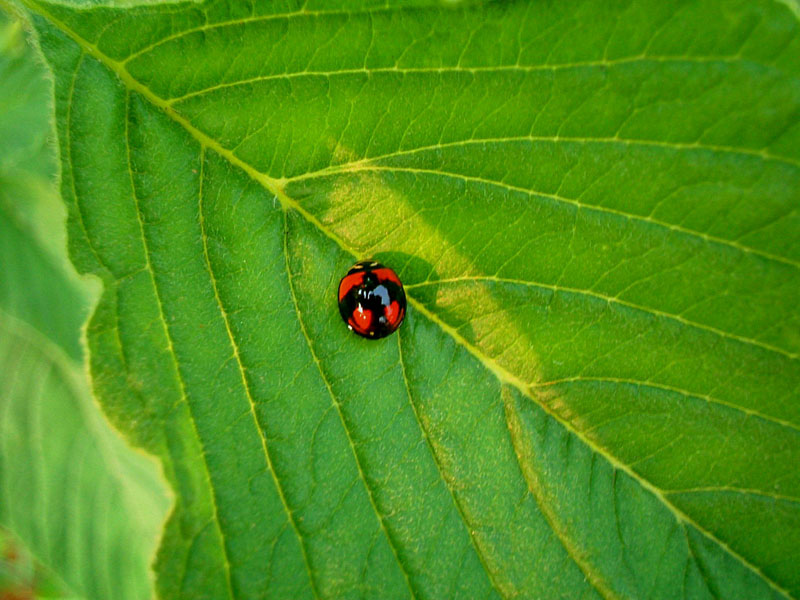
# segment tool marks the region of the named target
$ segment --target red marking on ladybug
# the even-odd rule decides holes
[[[338,303],[341,316],[350,329],[361,336],[370,339],[377,339],[385,337],[396,331],[403,321],[406,310],[406,297],[401,281],[393,270],[375,261],[361,261],[350,268],[340,282],[338,292]]]
[[[384,314],[388,323],[393,324],[397,321],[400,315],[400,309],[399,305],[397,301],[392,301],[388,307],[384,307]]]
[[[356,330],[360,332],[368,332],[372,321],[372,311],[368,309],[364,309],[360,305],[352,314],[351,320],[355,325]]]
[[[392,269],[384,267],[380,267],[372,270],[372,271],[380,280],[385,281],[393,281],[396,285],[403,286],[396,274]]]
[[[361,285],[364,278],[364,271],[358,272],[350,273],[343,278],[339,287],[339,300],[340,302],[343,298],[353,287]]]

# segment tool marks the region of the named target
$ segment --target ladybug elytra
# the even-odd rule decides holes
[[[359,262],[352,266],[339,283],[338,302],[341,316],[350,329],[359,335],[368,339],[377,339],[385,337],[397,330],[404,318],[406,310],[406,296],[401,282],[393,270],[375,261],[368,260]]]

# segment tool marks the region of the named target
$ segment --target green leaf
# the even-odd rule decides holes
[[[50,341],[24,323],[0,311],[0,362],[6,375],[0,386],[0,407],[3,412],[0,454],[0,522],[15,532],[42,563],[49,566],[59,576],[64,592],[84,598],[150,598],[152,582],[148,568],[157,542],[167,502],[153,464],[147,458],[131,451],[101,417],[83,381],[83,371],[75,365]]]
[[[106,423],[88,389],[79,340],[81,325],[90,310],[91,287],[78,279],[64,257],[63,208],[53,185],[55,159],[48,141],[51,132],[50,95],[44,68],[24,41],[21,24],[0,16],[0,133],[0,331],[0,486],[0,525],[11,530],[24,547],[0,557],[0,594],[3,598],[43,596],[137,599],[152,598],[153,577],[150,566],[169,504],[154,461],[132,450]]]
[[[55,78],[56,111],[72,258],[80,271],[99,274],[106,288],[88,329],[93,381],[106,412],[132,439],[160,457],[177,497],[155,567],[163,598],[357,597],[800,598],[800,312],[800,26],[790,5],[769,0],[684,2],[505,2],[448,6],[427,3],[249,2],[226,0],[133,8],[79,10],[35,0],[24,0]],[[341,323],[334,298],[338,280],[355,258],[375,256],[396,269],[408,287],[409,315],[399,334],[375,343],[355,338]]]

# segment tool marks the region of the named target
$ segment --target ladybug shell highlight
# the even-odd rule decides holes
[[[338,303],[341,316],[350,329],[361,336],[370,339],[377,339],[385,337],[396,331],[404,319],[406,311],[406,296],[401,282],[393,270],[377,262],[368,260],[356,263],[340,281],[338,293]]]

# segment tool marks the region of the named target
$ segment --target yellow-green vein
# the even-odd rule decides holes
[[[353,455],[359,476],[365,487],[370,502],[377,519],[408,586],[412,598],[416,598],[417,596],[409,574],[398,552],[397,544],[387,527],[384,514],[378,507],[375,500],[373,490],[367,479],[362,467],[361,461],[341,406],[323,369],[304,324],[295,292],[288,251],[288,238],[289,234],[288,211],[284,209],[284,241],[283,252],[285,260],[285,266],[290,294],[300,330],[306,342],[309,351],[333,404],[336,409]]]
[[[705,486],[701,487],[680,489],[672,489],[664,490],[664,495],[689,494],[716,493],[725,493],[738,494],[746,496],[753,496],[791,503],[800,503],[800,497],[791,496],[754,489],[749,489],[730,486]]]
[[[418,425],[442,480],[460,516],[472,545],[492,585],[501,597],[508,598],[512,595],[513,590],[506,592],[502,589],[504,586],[502,582],[498,581],[497,575],[494,570],[489,567],[485,553],[475,535],[473,528],[446,475],[441,462],[426,428],[419,414],[411,392],[403,357],[402,342],[402,330],[397,332],[398,348],[398,360],[401,368],[401,372],[408,400]]]
[[[557,514],[552,508],[530,458],[533,452],[529,442],[521,430],[522,426],[508,388],[504,386],[500,389],[503,402],[505,418],[515,456],[524,480],[542,515],[556,536],[569,557],[581,571],[585,578],[601,597],[607,600],[621,600],[619,596],[597,571],[584,550],[576,546],[569,534],[567,526],[559,519]]]
[[[693,59],[687,57],[636,56],[620,59],[591,61],[557,64],[519,65],[515,64],[491,66],[482,66],[408,67],[395,66],[370,68],[366,67],[328,71],[315,71],[311,70],[260,75],[245,79],[231,81],[191,91],[180,96],[164,98],[171,105],[219,90],[273,80],[284,80],[305,77],[318,77],[329,78],[341,76],[356,75],[367,77],[383,74],[395,74],[401,76],[417,74],[461,74],[474,75],[478,73],[529,73],[567,69],[592,68],[604,68],[612,66],[651,61],[657,63],[677,62],[682,63],[742,62],[742,58],[729,56],[713,57],[700,57]],[[743,150],[743,154],[764,156],[763,152]],[[780,157],[770,157],[775,160],[795,164],[793,160]]]
[[[727,154],[780,163],[800,168],[800,160],[772,154],[763,149],[758,150],[742,147],[711,144],[699,142],[684,142],[662,141],[643,138],[604,137],[598,136],[593,137],[562,135],[510,135],[498,137],[476,137],[407,148],[334,164],[316,171],[308,172],[291,179],[301,180],[340,173],[388,159],[413,155],[431,151],[475,145],[529,142],[561,143],[615,145],[634,147],[656,148],[673,151],[696,151],[712,152],[716,154]]]
[[[406,173],[416,175],[451,178],[466,182],[490,186],[535,197],[547,198],[559,203],[571,205],[583,210],[614,215],[632,221],[641,222],[670,231],[674,231],[702,241],[732,248],[744,253],[755,255],[770,261],[777,262],[800,268],[800,262],[792,259],[744,245],[734,240],[729,240],[643,215],[639,215],[600,205],[589,204],[575,199],[565,197],[558,194],[539,191],[486,178],[447,171],[426,168],[377,165],[362,163],[347,168],[339,173],[377,172]],[[298,181],[310,178],[310,176],[298,176],[287,180],[287,182]]]
[[[574,376],[542,382],[532,383],[531,387],[536,389],[565,384],[584,383],[605,383],[619,385],[629,385],[654,389],[675,393],[693,399],[700,400],[719,405],[746,415],[755,417],[769,423],[790,429],[796,432],[800,432],[800,426],[790,421],[765,414],[759,411],[717,398],[707,394],[695,393],[673,386],[656,382],[625,378],[602,376]]]
[[[172,359],[175,377],[178,384],[182,401],[186,407],[190,417],[189,421],[200,448],[201,459],[208,484],[213,518],[220,538],[220,544],[222,552],[223,566],[229,596],[232,600],[235,596],[232,585],[230,561],[227,552],[226,541],[219,518],[216,495],[205,453],[205,447],[196,425],[196,419],[187,395],[186,386],[175,351],[172,337],[164,311],[163,304],[150,257],[150,251],[146,236],[144,224],[134,181],[130,153],[129,127],[130,117],[130,99],[131,91],[126,91],[125,96],[125,124],[124,139],[130,177],[131,193],[137,218],[146,267],[150,275],[153,292],[159,313],[159,319],[164,331],[168,353]]]
[[[240,351],[231,327],[228,314],[220,297],[216,278],[211,263],[208,251],[207,235],[205,227],[205,216],[203,204],[203,183],[205,171],[205,147],[201,146],[199,177],[198,208],[198,216],[205,266],[210,278],[215,300],[221,314],[236,363],[241,377],[242,385],[248,401],[251,414],[261,442],[266,464],[275,484],[279,496],[288,520],[297,538],[309,578],[312,592],[317,599],[319,595],[309,560],[304,538],[299,530],[293,514],[288,504],[281,482],[276,473],[263,428],[258,418],[254,399],[241,357]]]
[[[447,284],[466,282],[485,282],[535,287],[552,291],[556,293],[562,292],[596,298],[610,304],[615,304],[677,322],[687,327],[703,330],[721,337],[782,355],[792,360],[796,360],[798,355],[782,348],[744,336],[731,333],[712,326],[687,319],[681,316],[631,302],[623,299],[587,289],[577,288],[528,280],[498,277],[499,276],[463,276],[459,277],[425,281],[407,285],[406,289],[412,290],[416,288],[432,285]]]

